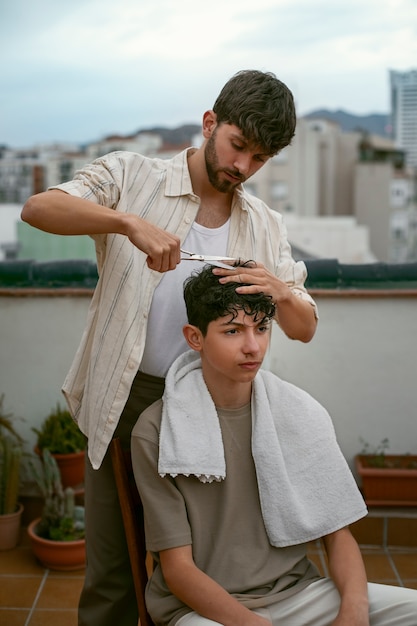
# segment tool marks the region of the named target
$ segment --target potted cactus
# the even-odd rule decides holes
[[[55,459],[47,448],[45,448],[40,462],[40,470],[32,460],[30,463],[35,480],[42,494],[44,501],[42,516],[32,521],[28,527],[28,533],[34,554],[43,565],[51,569],[68,571],[83,568],[85,564],[84,513],[84,507],[75,504],[75,492],[71,487],[63,488],[59,467]]]
[[[35,428],[31,429],[37,434],[37,442],[35,450],[40,456],[46,447],[57,461],[60,470],[62,483],[64,488],[68,486],[74,487],[82,484],[84,480],[84,459],[86,443],[86,438],[80,430],[68,410],[62,409],[58,403],[55,409],[53,409],[43,422],[39,429]]]
[[[14,428],[12,421],[12,413],[6,414],[3,409],[4,393],[0,397],[0,550],[5,550],[14,548],[17,544],[20,536],[21,520],[23,509],[23,505],[18,502],[19,490],[19,478],[23,445],[23,440]]]

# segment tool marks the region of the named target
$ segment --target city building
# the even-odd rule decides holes
[[[395,148],[394,142],[387,138],[369,134],[362,130],[344,133],[337,123],[325,119],[300,118],[292,145],[268,162],[246,185],[251,192],[265,200],[267,204],[285,216],[291,243],[314,256],[324,258],[337,258],[344,263],[364,263],[373,261],[398,262],[417,259],[416,238],[417,215],[413,189],[413,177],[405,167],[404,151]]]
[[[396,146],[406,151],[406,161],[407,165],[417,171],[417,69],[404,72],[390,70],[391,102],[391,114],[392,134]]]
[[[400,262],[417,260],[417,211],[415,201],[415,176],[405,165],[405,151],[398,148],[392,139],[368,133],[362,129],[346,132],[333,120],[310,117],[299,117],[293,143],[267,162],[245,185],[248,191],[261,198],[273,209],[284,215],[291,243],[299,258],[338,258],[342,263]],[[86,163],[111,151],[126,150],[160,158],[168,158],[190,145],[200,145],[203,137],[190,134],[187,142],[173,143],[165,138],[162,131],[141,132],[131,136],[111,136],[77,150],[70,146],[46,146],[28,151],[4,149],[0,161],[0,202],[14,202],[22,205],[31,194],[68,180]],[[59,238],[30,228],[27,224],[19,223],[17,227],[18,245],[3,251],[3,256],[44,260],[59,258],[94,258],[94,247],[90,238]]]

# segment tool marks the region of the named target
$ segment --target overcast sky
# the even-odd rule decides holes
[[[356,114],[389,113],[389,69],[404,71],[417,67],[417,0],[351,0],[347,3],[335,0],[135,0],[4,0],[0,12],[1,80],[0,143],[16,147],[59,141],[86,143],[114,133],[127,134],[157,125],[172,127],[185,123],[200,123],[203,112],[212,107],[218,92],[229,77],[241,69],[251,68],[272,71],[292,89],[300,115],[318,108],[343,109]]]

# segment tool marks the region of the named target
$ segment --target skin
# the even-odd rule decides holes
[[[198,328],[189,324],[184,327],[184,335],[190,347],[200,353],[204,379],[216,405],[225,408],[237,408],[250,402],[253,380],[261,365],[269,344],[270,325],[257,322],[241,310],[234,320],[226,316],[210,322],[205,337]],[[226,626],[264,626],[272,622],[254,613],[245,607],[195,565],[191,545],[160,551],[161,566],[165,580],[172,593],[199,614]],[[341,596],[340,611],[331,626],[369,626],[367,588],[367,581],[364,566],[358,546],[348,528],[344,528],[323,538],[328,557],[329,571]]]
[[[146,254],[148,267],[159,272],[173,270],[180,261],[180,241],[178,237],[153,225],[136,215],[121,213],[84,199],[78,198],[57,190],[50,190],[30,197],[24,206],[21,214],[22,220],[43,231],[63,235],[87,235],[115,233],[128,237],[131,243]],[[261,148],[248,143],[238,127],[228,124],[218,124],[214,111],[204,113],[202,130],[204,141],[201,147],[189,154],[188,164],[194,192],[200,197],[200,205],[196,221],[209,228],[220,227],[230,216],[233,193],[236,187],[257,172],[271,158],[262,152]],[[314,335],[317,323],[312,306],[294,295],[287,284],[277,278],[259,262],[256,267],[240,273],[238,281],[250,283],[250,287],[241,287],[243,293],[264,291],[272,297],[277,306],[277,315],[281,327],[288,337],[305,342],[310,341]],[[215,269],[222,283],[236,279],[236,274],[229,270]]]

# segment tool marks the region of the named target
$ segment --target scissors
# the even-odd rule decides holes
[[[223,256],[213,256],[197,254],[187,251],[181,248],[180,250],[182,254],[189,255],[186,257],[181,257],[181,260],[199,261],[206,262],[214,266],[232,270],[237,269],[231,263],[236,263],[236,259],[231,257]]]

